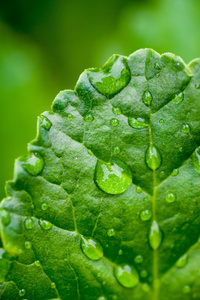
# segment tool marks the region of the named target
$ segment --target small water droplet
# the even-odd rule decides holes
[[[44,167],[44,161],[40,154],[36,153],[31,153],[31,154],[24,157],[23,166],[26,171],[32,175],[35,176],[39,175],[42,171]]]
[[[10,223],[10,212],[6,209],[0,209],[0,217],[1,223],[5,226],[9,225]]]
[[[159,173],[159,176],[162,180],[165,176],[165,173],[166,172],[162,171]]]
[[[132,183],[132,175],[130,170],[128,166],[123,163],[122,161],[113,159],[110,163],[108,163],[100,161],[97,162],[95,173],[95,178],[96,182],[100,189],[109,194],[118,194],[122,193],[127,190]]]
[[[19,296],[24,296],[26,293],[25,289],[21,289],[20,291],[19,289]]]
[[[70,113],[68,113],[67,116],[67,120],[71,120],[75,117]]]
[[[133,117],[129,117],[128,120],[129,125],[134,128],[136,129],[140,129],[148,127],[148,124],[146,124],[144,119],[140,118],[137,118],[137,119]]]
[[[150,228],[149,235],[149,240],[150,246],[151,246],[153,250],[157,250],[160,246],[162,241],[162,234],[159,226],[157,222],[154,220]]]
[[[31,217],[27,217],[25,220],[24,224],[26,229],[32,229],[34,225],[34,221]]]
[[[196,89],[200,89],[200,83],[196,83],[195,86]]]
[[[56,97],[53,102],[53,111],[57,111],[62,110],[66,108],[68,104],[68,101],[66,95],[67,97],[67,91],[61,91]]]
[[[162,119],[160,119],[159,122],[159,124],[164,124],[164,120]]]
[[[146,154],[146,162],[149,168],[153,170],[155,170],[159,168],[161,164],[161,156],[159,150],[155,145],[151,144],[150,145],[147,149]]]
[[[40,219],[39,222],[40,226],[45,230],[47,230],[51,229],[53,225],[49,222],[50,221]]]
[[[180,71],[184,69],[184,66],[182,62],[177,62],[175,65],[178,70]]]
[[[111,118],[110,124],[115,127],[119,124],[119,120],[114,118],[112,120]]]
[[[137,285],[139,281],[139,277],[137,272],[133,266],[131,266],[124,264],[125,265],[117,266],[115,267],[114,272],[115,270],[115,275],[117,279],[121,285],[127,288],[131,288]]]
[[[146,106],[150,106],[151,103],[153,98],[151,93],[149,91],[145,91],[143,95],[143,101]]]
[[[181,128],[181,131],[184,133],[189,133],[190,131],[190,126],[187,124],[183,124]]]
[[[53,281],[51,284],[51,288],[54,289],[56,288],[56,285]]]
[[[37,260],[33,263],[38,267],[40,266],[40,262],[41,261]]]
[[[142,270],[140,274],[142,278],[146,278],[148,274],[146,270]]]
[[[85,121],[88,122],[92,122],[94,119],[93,115],[89,113],[90,114],[87,114],[84,118]]]
[[[122,255],[123,254],[123,250],[121,248],[118,252],[119,255]]]
[[[141,255],[137,255],[134,260],[136,264],[137,263],[142,263],[143,261],[143,256]]]
[[[40,126],[48,131],[49,131],[52,125],[51,121],[45,116],[44,115],[40,115],[39,118],[39,120]]]
[[[176,261],[176,265],[178,268],[182,268],[187,264],[188,260],[188,255],[186,254],[184,255],[178,259],[177,263]]]
[[[171,174],[173,176],[175,176],[179,174],[179,170],[178,169],[174,169]]]
[[[149,292],[150,289],[148,284],[147,283],[143,283],[142,286],[143,291],[148,292]]]
[[[197,147],[192,155],[192,161],[195,168],[198,173],[200,174],[200,147],[198,147],[198,149]]]
[[[99,296],[97,300],[107,300],[107,298],[103,296],[100,297]]]
[[[112,227],[112,229],[110,229],[107,231],[107,235],[110,237],[115,236],[115,231]]]
[[[136,188],[136,192],[138,193],[142,193],[142,188],[138,186]]]
[[[46,203],[42,203],[41,208],[43,210],[47,210],[48,208],[48,204]]]
[[[159,64],[157,63],[159,62],[155,62],[154,67],[155,69],[160,70],[161,68]]]
[[[31,209],[34,209],[34,205],[32,203],[31,205]]]
[[[30,241],[26,241],[25,243],[25,247],[26,249],[30,249],[31,247],[32,246]]]
[[[112,110],[114,114],[119,115],[121,114],[121,110],[119,108],[113,107],[113,109]]]
[[[95,261],[101,259],[103,256],[103,250],[102,246],[98,242],[91,238],[87,239],[83,237],[81,239],[81,248],[84,254],[90,259]]]
[[[121,151],[121,149],[117,146],[113,148],[113,153],[115,154],[119,154]]]
[[[184,95],[185,94],[181,93],[177,95],[176,95],[174,99],[173,100],[174,103],[176,104],[180,104],[184,99]]]
[[[183,289],[183,293],[186,294],[190,293],[191,289],[192,288],[188,285],[185,285]]]
[[[165,195],[165,200],[169,203],[171,203],[175,201],[176,199],[176,195],[175,194],[171,192],[167,192]]]
[[[182,152],[183,151],[183,147],[179,147],[179,151]]]
[[[151,211],[147,210],[145,210],[140,213],[140,217],[142,221],[146,221],[150,219],[151,219],[152,215]]]

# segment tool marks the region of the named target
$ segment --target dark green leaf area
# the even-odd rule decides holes
[[[185,300],[200,299],[200,245],[199,241],[200,227],[200,101],[200,60],[195,60],[187,65],[178,57],[169,53],[161,55],[148,48],[136,52],[127,58],[115,54],[101,69],[88,69],[80,76],[74,91],[66,90],[59,93],[53,102],[52,112],[45,112],[38,117],[36,138],[28,145],[28,154],[15,160],[14,180],[6,182],[6,198],[0,202],[0,233],[1,237],[0,262],[0,299],[9,300],[21,299],[36,300],[64,299],[79,300]]]

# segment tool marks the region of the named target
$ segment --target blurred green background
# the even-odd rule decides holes
[[[195,0],[69,0],[0,0],[0,138],[0,161],[1,165],[0,182],[0,198],[4,197],[4,181],[13,178],[13,167],[15,158],[26,153],[26,144],[35,137],[36,129],[36,117],[45,110],[49,110],[55,95],[61,90],[68,88],[73,88],[81,72],[87,67],[99,67],[114,53],[128,55],[139,48],[150,47],[161,53],[166,52],[172,52],[182,57],[187,63],[195,57],[200,57],[200,0]]]

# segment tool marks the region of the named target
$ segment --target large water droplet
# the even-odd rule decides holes
[[[181,128],[181,131],[184,133],[189,133],[190,131],[190,126],[187,124],[183,124]]]
[[[185,94],[181,93],[177,95],[176,96],[173,101],[174,103],[179,104],[184,100],[184,95]]]
[[[154,220],[150,228],[149,235],[149,243],[153,250],[157,250],[161,244],[162,240],[162,234],[159,226],[157,222]]]
[[[21,289],[20,291],[19,289],[19,296],[24,296],[26,293],[25,289]]]
[[[40,219],[39,222],[40,226],[45,230],[47,230],[51,229],[53,225],[49,222],[50,221]]]
[[[81,239],[81,248],[85,255],[90,259],[95,261],[101,259],[103,256],[103,250],[102,246],[98,242],[91,238],[87,239],[83,237]]]
[[[34,262],[35,266],[39,267],[40,266],[40,262],[41,261],[37,260]]]
[[[185,285],[183,289],[183,293],[186,294],[190,293],[191,289],[192,288],[188,285]]]
[[[140,217],[142,221],[146,221],[150,219],[151,219],[152,215],[151,211],[147,210],[145,210],[140,213]]]
[[[39,120],[40,126],[48,131],[49,131],[52,125],[51,121],[45,116],[44,115],[40,115]]]
[[[30,153],[32,154],[28,155],[24,158],[23,165],[24,169],[29,173],[34,176],[39,175],[43,169],[44,165],[44,163],[43,159],[40,154],[36,153]]]
[[[34,221],[31,217],[27,217],[25,220],[24,224],[26,229],[32,229],[34,225]]]
[[[119,154],[121,151],[120,147],[117,146],[113,148],[113,153],[115,154]]]
[[[155,170],[159,168],[161,164],[161,155],[158,148],[155,145],[151,144],[150,145],[147,149],[146,154],[146,162],[149,168],[153,170]]]
[[[188,260],[188,255],[186,254],[184,255],[178,259],[177,263],[176,261],[176,265],[178,268],[182,268],[187,264]]]
[[[54,289],[56,288],[56,285],[53,281],[51,284],[51,288]]]
[[[88,114],[84,117],[84,120],[87,122],[92,122],[94,119],[93,115],[90,113]]]
[[[10,212],[8,210],[4,209],[0,209],[0,217],[1,223],[5,226],[9,225],[10,221]]]
[[[175,176],[179,174],[179,170],[178,169],[174,169],[171,174],[173,176]]]
[[[114,118],[110,121],[110,124],[115,127],[119,124],[119,120]]]
[[[67,120],[71,120],[75,117],[70,113],[68,113],[67,116]]]
[[[174,193],[170,192],[169,192],[165,194],[165,200],[169,203],[171,203],[175,201],[176,199],[176,195]]]
[[[47,210],[48,208],[48,204],[46,203],[42,203],[41,208],[43,210]]]
[[[115,232],[116,233],[114,229],[112,228],[110,229],[108,229],[107,233],[109,237],[115,236]]]
[[[121,114],[121,110],[118,108],[113,107],[112,111],[113,111],[114,114],[119,115]]]
[[[200,175],[200,147],[196,148],[198,149],[195,149],[194,153],[192,155],[192,161],[195,168]]]
[[[25,247],[26,249],[30,249],[31,247],[32,246],[30,241],[26,241],[25,243]]]
[[[143,95],[143,101],[145,105],[150,106],[151,103],[153,98],[151,93],[149,91],[145,91]]]
[[[130,170],[128,166],[123,163],[122,161],[112,159],[111,163],[101,162],[103,161],[98,161],[96,167],[95,179],[98,186],[105,192],[111,194],[118,194],[122,193],[128,189],[132,182],[132,175]]]
[[[124,264],[125,265],[117,266],[115,268],[115,275],[117,279],[121,285],[127,288],[131,288],[137,285],[139,281],[139,277],[137,272],[133,266],[131,266]]]
[[[142,193],[142,188],[139,186],[136,187],[136,192],[138,193]]]
[[[142,263],[143,261],[143,256],[141,255],[137,255],[134,260],[136,264],[137,263]]]
[[[140,129],[148,127],[148,124],[146,124],[144,119],[140,118],[137,118],[137,119],[133,117],[129,117],[128,120],[129,125],[134,128],[136,129]]]

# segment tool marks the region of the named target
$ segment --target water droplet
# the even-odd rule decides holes
[[[141,255],[137,255],[134,260],[136,264],[137,263],[142,263],[143,261],[143,256]]]
[[[118,194],[122,193],[127,190],[132,183],[132,175],[130,170],[128,166],[123,163],[122,161],[112,159],[111,163],[101,162],[103,161],[98,161],[96,167],[95,179],[98,186],[105,192],[109,194]]]
[[[44,162],[43,159],[40,154],[36,153],[31,153],[31,154],[24,157],[23,166],[25,170],[29,173],[34,176],[39,175],[42,171],[44,166]]]
[[[188,260],[188,255],[186,254],[184,255],[178,259],[177,263],[176,261],[176,265],[178,268],[182,268],[187,264]]]
[[[31,247],[32,246],[30,241],[26,241],[25,243],[25,247],[26,249],[30,249]]]
[[[107,235],[110,237],[115,236],[115,231],[112,227],[112,229],[110,229],[107,231]]]
[[[85,255],[90,259],[95,261],[101,259],[103,256],[103,250],[102,246],[98,242],[91,238],[87,239],[83,237],[81,239],[81,248]]]
[[[171,174],[173,176],[175,176],[179,174],[179,170],[178,169],[174,169]]]
[[[151,219],[152,215],[151,211],[147,210],[145,210],[140,213],[140,217],[142,221],[146,221],[150,219]]]
[[[87,122],[91,122],[95,119],[94,118],[92,114],[87,114],[84,118],[85,121]]]
[[[150,228],[149,236],[149,240],[150,246],[151,246],[153,250],[157,250],[161,244],[162,240],[162,234],[159,226],[157,222],[154,220]]]
[[[160,119],[159,122],[159,124],[164,124],[164,120],[162,119]]]
[[[114,114],[119,115],[121,114],[121,110],[118,108],[113,107],[112,111],[113,111]]]
[[[151,93],[149,91],[145,91],[143,95],[143,101],[145,105],[150,106],[151,103],[153,98]]]
[[[182,152],[183,151],[183,147],[179,147],[179,151]]]
[[[75,117],[70,113],[68,114],[67,115],[67,120],[71,120]]]
[[[142,193],[142,188],[138,186],[136,188],[136,192],[138,193]]]
[[[144,119],[140,118],[135,119],[134,117],[129,117],[128,120],[129,125],[134,128],[136,129],[140,129],[148,127],[148,124],[146,124]]]
[[[61,91],[56,97],[53,102],[53,111],[57,111],[62,110],[66,108],[68,104],[68,101],[66,95],[67,97],[67,91]]]
[[[88,150],[88,154],[92,156],[94,156],[93,152],[90,150]]]
[[[188,285],[185,285],[183,289],[183,293],[186,294],[190,293],[191,289],[192,288]]]
[[[184,66],[182,62],[177,62],[175,65],[178,70],[180,71],[184,69]]]
[[[26,229],[32,229],[34,225],[34,221],[31,217],[27,217],[25,220],[24,224]]]
[[[41,208],[43,210],[47,210],[48,208],[48,204],[46,203],[42,203]]]
[[[169,203],[171,203],[175,201],[176,199],[176,195],[174,193],[170,192],[169,192],[165,194],[165,200]]]
[[[114,118],[112,119],[111,120],[110,124],[115,127],[119,124],[119,120]]]
[[[165,176],[165,173],[166,172],[162,171],[159,173],[159,176],[162,180]]]
[[[113,148],[113,153],[115,154],[119,154],[121,151],[121,149],[117,146]]]
[[[185,94],[181,93],[177,95],[176,95],[173,101],[175,104],[180,104],[184,99],[184,95]]]
[[[192,155],[192,161],[195,168],[200,175],[200,147],[196,148],[198,149],[195,149],[194,153]]]
[[[0,217],[1,223],[5,226],[9,225],[10,223],[10,212],[6,209],[0,209]]]
[[[39,118],[39,120],[40,126],[48,131],[49,131],[52,125],[51,121],[45,116],[44,115],[40,115]]]
[[[122,255],[123,254],[123,250],[121,248],[118,252],[119,255]]]
[[[200,83],[196,83],[195,86],[196,89],[200,89]]]
[[[149,168],[153,170],[155,170],[159,168],[161,164],[161,156],[159,150],[155,145],[151,144],[150,145],[147,149],[146,154],[146,162]]]
[[[40,266],[40,262],[41,261],[37,260],[33,263],[38,267]]]
[[[24,296],[26,293],[25,289],[21,289],[20,291],[19,289],[19,296]]]
[[[183,124],[181,128],[181,131],[184,133],[189,133],[190,131],[190,126],[187,124]]]
[[[97,300],[107,300],[107,298],[103,296],[100,297],[99,296]]]
[[[117,266],[115,267],[114,272],[115,270],[115,275],[117,279],[121,285],[127,288],[131,288],[137,285],[139,281],[139,277],[137,272],[133,266],[131,266],[124,264],[125,265]]]
[[[51,229],[53,225],[49,222],[50,221],[40,219],[39,222],[40,226],[45,230],[47,230]]]
[[[154,68],[158,70],[162,69],[161,68],[158,63],[157,61],[154,65]]]
[[[143,291],[148,292],[149,292],[150,289],[148,284],[147,283],[143,283],[142,286]]]
[[[56,288],[56,285],[53,281],[51,284],[51,288],[54,289]]]
[[[142,278],[146,278],[148,274],[146,270],[142,270],[140,274]]]

